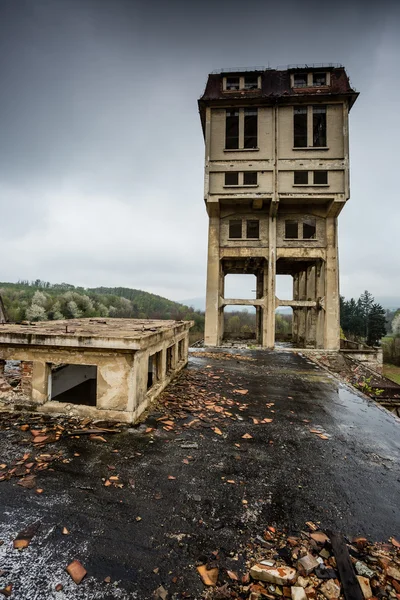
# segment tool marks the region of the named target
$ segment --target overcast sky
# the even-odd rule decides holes
[[[204,147],[197,107],[209,72],[220,67],[277,66],[296,63],[343,62],[355,88],[361,93],[350,115],[351,165],[351,199],[339,217],[341,292],[346,296],[357,296],[367,287],[375,297],[400,297],[400,227],[399,162],[400,112],[399,108],[400,2],[317,1],[221,0],[194,2],[187,0],[0,0],[0,281],[37,278],[86,286],[131,286],[179,300],[205,295],[207,219],[203,198]]]

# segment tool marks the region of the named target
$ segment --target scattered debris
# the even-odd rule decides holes
[[[219,573],[219,569],[217,568],[213,568],[209,569],[208,570],[207,565],[202,565],[198,567],[197,568],[197,569],[201,577],[204,584],[208,586],[216,586],[218,578]]]
[[[40,526],[40,522],[36,522],[25,529],[18,534],[13,543],[13,547],[16,549],[23,549],[29,546],[30,542],[37,532]]]
[[[67,566],[66,569],[68,573],[76,584],[79,584],[85,576],[86,576],[87,572],[83,566],[78,560],[75,560]]]

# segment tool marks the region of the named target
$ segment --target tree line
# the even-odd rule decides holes
[[[364,341],[371,346],[379,344],[381,339],[386,333],[386,310],[378,303],[376,303],[374,297],[367,290],[357,299],[352,298],[348,300],[341,296],[340,299],[340,322],[342,330],[348,339]]]
[[[204,313],[192,308],[156,295],[139,290],[127,288],[88,288],[76,287],[68,283],[56,284],[37,280],[33,282],[23,281],[16,283],[0,283],[0,293],[3,300],[9,322],[34,321],[49,321],[63,319],[98,317],[186,320],[192,320],[196,323],[190,332],[202,334],[204,330]]]

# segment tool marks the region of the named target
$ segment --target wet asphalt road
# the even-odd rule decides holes
[[[199,599],[204,589],[194,565],[219,549],[221,573],[225,569],[244,570],[243,547],[270,524],[296,532],[309,520],[351,536],[362,533],[374,541],[400,535],[400,421],[368,399],[358,395],[300,355],[286,352],[248,351],[243,354],[256,360],[248,361],[192,357],[184,376],[193,395],[214,393],[248,405],[244,411],[232,410],[233,417],[218,423],[223,435],[216,435],[205,418],[200,427],[166,432],[157,421],[159,413],[147,416],[147,424],[107,437],[108,443],[91,441],[84,437],[63,439],[47,449],[62,450],[73,462],[53,464],[54,471],[40,473],[37,484],[45,491],[40,495],[16,485],[16,479],[0,483],[0,567],[0,588],[11,582],[14,586],[13,598],[24,600],[136,598],[146,600],[160,584],[179,599],[184,591]],[[9,462],[25,451],[19,444],[19,428],[0,429],[0,462]],[[24,552],[13,550],[11,541],[22,528],[38,520],[41,529]],[[89,575],[77,587],[63,570],[75,557],[85,565]],[[109,465],[119,476],[124,488],[104,487],[103,479],[110,475]],[[169,387],[169,393],[182,394],[182,385]],[[329,438],[324,440],[309,431],[316,428]],[[181,448],[185,442],[197,443],[198,448]],[[268,424],[253,424],[266,417],[273,420]],[[54,592],[56,583],[63,583],[63,592]],[[234,389],[248,389],[246,396],[235,393]],[[69,528],[70,536],[61,535],[62,526]],[[146,426],[157,426],[156,431],[145,433]],[[244,441],[243,434],[248,433],[253,437]],[[110,575],[112,584],[102,583]],[[28,419],[20,417],[19,425]]]

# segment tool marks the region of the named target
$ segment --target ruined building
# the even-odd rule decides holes
[[[224,333],[224,308],[229,305],[247,305],[256,307],[256,337],[261,346],[273,348],[275,343],[275,309],[281,306],[290,306],[293,310],[293,342],[298,347],[338,349],[340,337],[339,316],[339,284],[337,230],[337,218],[349,196],[349,153],[348,114],[358,95],[352,88],[344,68],[338,65],[305,65],[278,69],[261,68],[226,70],[209,75],[205,91],[198,103],[205,142],[205,199],[209,222],[207,289],[205,343],[210,346],[220,346]],[[253,274],[256,278],[255,299],[225,298],[224,281],[227,274]],[[280,274],[292,275],[293,281],[293,299],[285,300],[276,297],[276,277]]]

